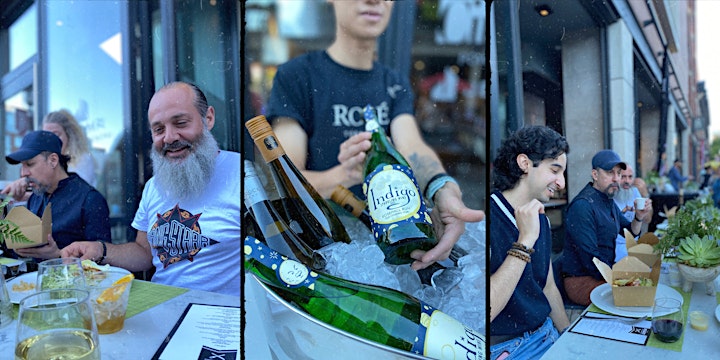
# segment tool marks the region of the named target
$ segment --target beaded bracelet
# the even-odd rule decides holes
[[[518,242],[514,242],[512,245],[512,248],[515,249],[522,251],[530,255],[531,254],[532,254],[536,251],[532,248],[529,248],[525,246],[525,245]]]
[[[530,255],[520,250],[516,249],[511,249],[507,251],[507,254],[513,256],[522,260],[526,262],[526,263],[530,263],[531,259]]]

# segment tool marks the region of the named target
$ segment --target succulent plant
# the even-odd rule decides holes
[[[707,235],[701,237],[696,234],[681,240],[677,250],[679,251],[678,260],[682,263],[692,267],[705,268],[712,267],[720,265],[720,248],[716,239]]]
[[[695,235],[701,238],[707,236],[716,239],[720,239],[720,209],[716,208],[712,200],[709,196],[702,196],[687,202],[671,217],[668,220],[668,225],[665,233],[660,236],[659,241],[655,248],[663,254],[668,254],[673,248],[677,248],[682,240]]]

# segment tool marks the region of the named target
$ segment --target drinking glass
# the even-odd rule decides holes
[[[77,258],[58,258],[44,261],[38,264],[38,268],[37,287],[38,291],[57,289],[84,289],[86,285],[84,273],[81,264],[81,259]]]
[[[9,324],[13,321],[12,311],[13,309],[13,305],[10,299],[5,280],[4,275],[0,271],[0,328],[1,328]]]
[[[678,299],[668,298],[659,298],[655,300],[652,312],[652,329],[657,339],[663,342],[671,343],[677,341],[682,335],[684,324],[684,316],[681,303]]]
[[[90,301],[93,306],[95,318],[99,334],[108,334],[117,332],[123,328],[129,298],[132,276],[128,277],[128,273],[117,271],[105,271],[98,274],[102,276],[102,279],[98,278],[96,283],[87,283],[87,289],[90,294]]]
[[[20,302],[16,334],[15,355],[15,360],[44,359],[67,359],[100,360],[98,334],[88,291],[79,289],[55,289],[36,293],[25,298]]]

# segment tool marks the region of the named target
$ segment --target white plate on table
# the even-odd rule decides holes
[[[19,304],[22,299],[27,296],[34,294],[37,290],[35,288],[24,291],[13,291],[12,286],[15,284],[20,285],[21,281],[35,285],[36,285],[37,281],[37,271],[34,272],[26,273],[16,277],[8,281],[6,285],[9,295],[11,302],[15,304]],[[125,273],[129,274],[130,272],[123,268],[118,267],[110,266],[110,271],[116,271]]]
[[[652,306],[631,306],[619,307],[615,306],[612,294],[612,286],[606,283],[597,287],[591,292],[590,296],[592,303],[600,309],[609,313],[622,316],[631,317],[652,316]],[[674,289],[664,284],[659,284],[657,289],[655,298],[673,298],[679,300],[682,305],[683,302],[683,298],[681,294]]]

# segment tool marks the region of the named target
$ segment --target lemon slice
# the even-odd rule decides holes
[[[101,304],[107,301],[117,301],[127,288],[127,287],[134,278],[134,276],[132,273],[126,275],[119,279],[114,282],[111,287],[103,291],[97,299],[97,303]],[[124,285],[122,286],[115,286],[117,285]]]

